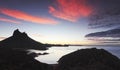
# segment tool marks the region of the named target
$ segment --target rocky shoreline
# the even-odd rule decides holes
[[[0,70],[120,70],[120,59],[103,49],[98,49],[94,48],[88,49],[84,49],[78,50],[72,53],[68,54],[64,56],[59,59],[58,64],[54,64],[50,65],[45,63],[42,63],[36,60],[35,60],[33,56],[26,54],[29,52],[25,51],[12,49],[0,48]]]
[[[34,59],[34,57],[30,55],[28,55],[26,51],[19,50],[9,49],[0,48],[0,70],[53,70],[53,67],[50,65],[43,63],[40,62]]]

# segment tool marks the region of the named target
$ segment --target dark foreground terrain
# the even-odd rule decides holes
[[[53,67],[47,64],[39,62],[38,61],[34,59],[35,58],[30,55],[27,55],[27,52],[19,50],[7,49],[0,48],[0,70],[53,70]]]
[[[0,48],[0,70],[120,70],[120,59],[119,59],[115,56],[108,52],[102,49],[98,49],[94,48],[90,49],[85,49],[79,50],[64,56],[58,61],[58,64],[53,65],[49,65],[44,63],[38,62],[38,61],[34,59],[34,57],[26,53],[29,53],[25,51],[12,49]]]
[[[99,49],[94,48],[90,49],[85,49],[79,50],[64,56],[58,61],[59,63],[56,69],[59,70],[120,70],[120,59],[119,59],[115,56],[103,49]]]

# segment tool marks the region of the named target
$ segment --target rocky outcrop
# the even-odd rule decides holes
[[[99,49],[94,48],[90,49],[85,49],[79,50],[64,56],[61,58],[60,59],[58,62],[58,64],[56,68],[56,70],[120,70],[120,59],[119,59],[115,56],[103,49]]]
[[[0,70],[53,70],[53,67],[47,64],[39,62],[38,61],[33,58],[35,57],[33,57],[29,55],[28,56],[26,51],[17,50],[9,49],[0,48]]]
[[[21,33],[18,29],[14,31],[13,36],[10,37],[0,42],[0,47],[9,48],[23,49],[31,49],[42,50],[46,50],[48,46],[49,47],[51,45],[43,44],[32,39],[24,32],[22,34],[22,31]]]

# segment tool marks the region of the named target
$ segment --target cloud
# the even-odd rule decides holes
[[[31,22],[41,24],[57,24],[58,22],[50,18],[47,18],[34,16],[24,12],[16,10],[4,8],[2,8],[1,10],[0,8],[0,13],[1,13],[8,16],[18,19],[23,20],[29,22]]]
[[[113,29],[106,31],[99,32],[93,33],[89,33],[91,34],[86,35],[86,37],[120,37],[120,29],[118,27],[117,29]]]
[[[110,29],[112,30],[98,32],[87,34],[85,37],[89,40],[99,41],[106,42],[120,42],[120,29],[118,28],[114,29]]]
[[[87,0],[56,0],[56,5],[54,6],[49,6],[49,13],[53,15],[55,17],[69,21],[74,22],[78,21],[78,19],[82,18],[80,17],[85,17],[89,16],[92,11],[92,8],[87,4]]]
[[[115,42],[117,41],[113,42],[108,42],[110,41],[106,42],[99,42],[102,43],[108,44],[111,43],[114,44],[112,43],[116,44],[120,44],[120,42]]]
[[[0,16],[0,21],[11,23],[20,24],[20,22],[18,21],[12,20],[5,18],[1,18]]]
[[[96,28],[107,27],[115,27],[120,26],[120,22],[119,24],[120,20],[120,7],[119,9],[120,5],[120,0],[97,0],[95,3],[97,4],[93,6],[95,6],[94,9],[95,9],[94,12],[95,13],[93,13],[89,16],[89,20],[90,24],[88,25],[92,28]]]
[[[114,41],[120,41],[120,37],[116,38],[118,37],[115,38],[111,37],[88,37],[87,36],[88,40],[99,41],[111,41],[109,42]]]

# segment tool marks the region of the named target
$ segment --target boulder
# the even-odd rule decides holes
[[[56,70],[120,70],[120,59],[113,55],[107,51],[103,49],[100,49],[92,48],[90,49],[86,49],[78,50],[72,53],[66,55],[61,58],[60,59],[58,62],[58,64],[56,68]]]

